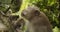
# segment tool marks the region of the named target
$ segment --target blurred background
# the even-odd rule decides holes
[[[21,12],[30,5],[34,5],[40,8],[40,11],[43,11],[48,16],[50,22],[51,22],[52,25],[52,28],[53,28],[53,32],[60,32],[60,9],[59,9],[60,8],[60,1],[59,0],[0,0],[0,23],[3,24],[3,25],[0,25],[0,26],[4,26],[4,25],[6,26],[3,30],[6,29],[6,30],[9,30],[7,28],[9,28],[10,29],[10,32],[11,32],[11,29],[14,31],[14,29],[13,26],[11,22],[13,21],[15,23],[14,21],[16,21],[17,18],[21,18]],[[10,16],[14,15],[13,17]],[[1,31],[2,29],[0,28]],[[6,27],[8,27],[6,28]],[[23,29],[24,30],[24,28]],[[11,28],[12,27],[12,28]]]

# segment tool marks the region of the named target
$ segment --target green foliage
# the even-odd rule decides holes
[[[22,0],[0,0],[0,11],[2,11],[6,13],[9,9],[14,13],[19,11],[20,7],[22,3]]]
[[[0,0],[0,11],[6,11],[8,9],[11,2],[11,0]]]

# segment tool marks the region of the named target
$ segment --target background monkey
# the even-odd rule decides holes
[[[24,9],[21,15],[29,21],[29,22],[28,26],[27,24],[28,28],[26,32],[52,32],[51,24],[50,23],[48,18],[44,13],[40,11],[38,7],[34,6],[29,6],[28,8]]]

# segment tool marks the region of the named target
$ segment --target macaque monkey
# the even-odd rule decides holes
[[[27,24],[28,28],[27,26],[27,31],[25,32],[52,32],[52,30],[50,22],[47,16],[41,11],[40,11],[38,7],[34,6],[29,6],[29,7],[23,10],[21,14],[21,16],[28,20],[29,22],[28,26]]]

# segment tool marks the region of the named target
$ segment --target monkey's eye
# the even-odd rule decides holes
[[[36,10],[35,13],[34,11],[35,16],[39,16],[40,14],[40,12]]]

